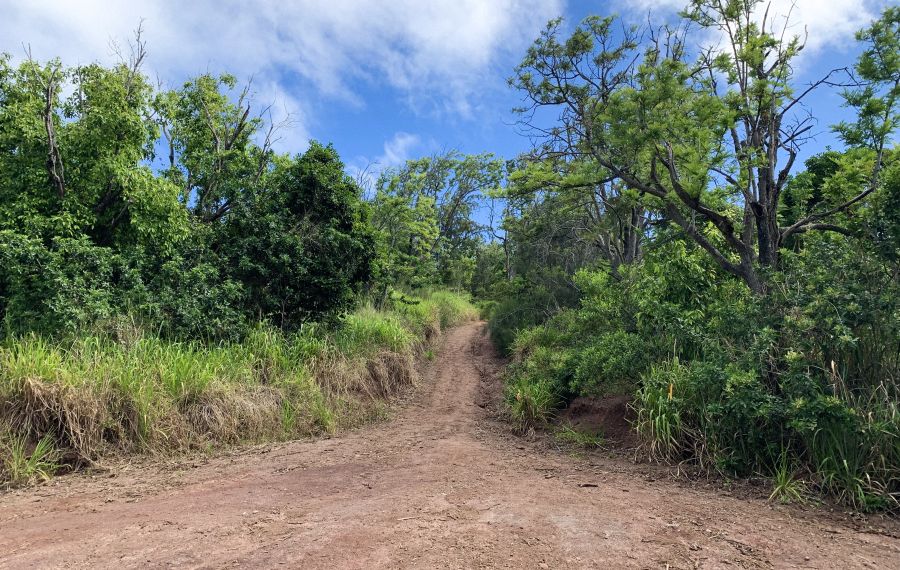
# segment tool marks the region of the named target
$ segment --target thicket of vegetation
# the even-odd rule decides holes
[[[523,430],[544,423],[576,397],[631,396],[635,427],[651,458],[693,462],[729,475],[763,474],[775,480],[775,496],[789,501],[824,492],[860,509],[897,508],[900,500],[900,163],[894,141],[900,116],[900,9],[890,8],[858,35],[861,55],[853,69],[837,69],[808,84],[797,81],[794,68],[805,43],[757,0],[691,0],[677,25],[634,28],[614,18],[590,17],[567,32],[562,20],[550,22],[509,79],[528,104],[518,111],[538,145],[515,160],[447,152],[384,170],[366,193],[347,173],[334,148],[315,143],[296,157],[273,151],[278,129],[253,103],[252,86],[240,88],[232,76],[202,75],[173,90],[154,89],[140,70],[146,54],[140,37],[117,67],[0,59],[0,429],[6,477],[25,480],[51,472],[57,462],[90,462],[106,450],[170,449],[315,433],[379,414],[383,396],[413,379],[412,356],[442,328],[474,315],[466,296],[439,289],[465,290],[477,299],[498,347],[513,356],[507,377],[507,402],[512,418]],[[843,145],[809,157],[800,148],[822,128],[806,99],[824,88],[840,90],[848,120],[832,127]]]
[[[414,380],[413,360],[443,328],[477,315],[464,295],[438,290],[463,281],[477,228],[470,221],[474,202],[495,169],[489,157],[439,156],[384,173],[372,201],[346,172],[335,148],[312,142],[306,152],[292,157],[273,151],[279,127],[254,105],[251,84],[238,89],[235,77],[202,75],[173,90],[153,89],[141,70],[147,52],[139,33],[129,55],[113,68],[92,64],[68,69],[60,61],[11,63],[9,56],[0,57],[0,358],[0,478],[24,481],[51,473],[56,466],[89,464],[105,452],[165,450],[285,437],[332,430],[378,414],[386,398]]]
[[[510,82],[527,98],[521,121],[543,142],[514,163],[504,194],[503,238],[484,251],[483,259],[493,259],[491,326],[497,345],[513,354],[506,392],[511,414],[523,429],[546,421],[577,396],[633,395],[634,423],[648,454],[657,459],[694,462],[725,474],[771,476],[777,483],[775,497],[794,500],[821,491],[859,508],[897,508],[900,492],[900,162],[892,140],[897,130],[900,87],[900,10],[891,8],[858,35],[862,54],[853,70],[835,70],[809,85],[796,82],[794,68],[803,44],[780,19],[764,18],[765,4],[750,0],[693,0],[676,26],[634,29],[613,18],[590,17],[566,33],[562,21],[552,21],[528,51]],[[816,132],[816,109],[804,105],[809,94],[820,89],[840,89],[850,119],[832,127],[846,146],[798,161],[801,145]],[[713,47],[694,49],[697,37],[712,37]]]

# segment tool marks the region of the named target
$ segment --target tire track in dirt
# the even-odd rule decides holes
[[[116,465],[111,475],[64,477],[47,486],[0,495],[0,568],[50,567],[91,568],[233,567],[374,568],[715,568],[719,567],[762,568],[900,568],[899,526],[893,521],[881,522],[880,532],[868,532],[850,520],[820,512],[777,507],[756,499],[739,499],[708,490],[687,488],[664,478],[650,481],[621,459],[576,459],[517,440],[491,416],[497,393],[495,373],[500,365],[479,322],[450,330],[419,391],[393,420],[335,438],[267,446],[213,459]]]

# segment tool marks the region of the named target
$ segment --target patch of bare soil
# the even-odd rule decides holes
[[[639,443],[630,423],[633,413],[629,406],[631,398],[624,396],[609,396],[597,399],[582,397],[575,398],[559,415],[559,422],[576,430],[592,434],[600,434],[611,443],[621,448],[636,447]]]
[[[49,567],[190,567],[417,568],[900,568],[900,524],[890,519],[856,519],[822,510],[774,506],[760,499],[739,499],[719,489],[687,486],[618,458],[599,455],[577,458],[511,436],[506,426],[495,420],[498,362],[479,322],[451,330],[416,396],[389,422],[329,439],[260,447],[210,459],[116,465],[109,473],[63,477],[48,486],[0,495],[0,568]]]

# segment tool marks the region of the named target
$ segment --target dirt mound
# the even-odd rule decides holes
[[[576,398],[559,415],[560,422],[571,427],[575,430],[593,434],[598,434],[611,443],[625,447],[636,447],[639,443],[637,437],[632,428],[633,412],[630,407],[631,398],[627,396],[610,396],[598,399],[583,397]]]

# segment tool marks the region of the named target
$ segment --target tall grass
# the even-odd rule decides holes
[[[3,453],[0,474],[4,474],[11,485],[25,485],[37,481],[48,481],[58,466],[56,462],[57,452],[50,437],[46,436],[42,438],[29,450],[26,438],[6,435],[0,442],[0,449]]]
[[[311,324],[289,336],[272,327],[261,324],[238,343],[175,342],[134,331],[130,335],[86,334],[55,341],[34,335],[6,339],[0,343],[0,415],[8,426],[8,434],[0,442],[5,468],[1,478],[22,480],[24,472],[43,473],[53,470],[49,457],[67,457],[70,464],[87,464],[107,454],[117,452],[164,452],[243,442],[282,439],[334,431],[342,426],[355,425],[381,413],[385,399],[416,381],[415,360],[442,329],[478,314],[465,298],[451,293],[435,292],[423,297],[407,297],[407,304],[378,310],[366,304],[334,326]]]
[[[681,417],[681,394],[687,373],[676,357],[672,361],[653,366],[644,377],[644,384],[638,392],[634,406],[637,412],[634,424],[635,430],[645,443],[649,445],[649,457],[668,460],[677,458],[686,444],[684,434],[685,429]]]
[[[698,460],[729,474],[760,473],[771,476],[773,487],[771,499],[786,502],[802,502],[815,491],[862,511],[900,509],[900,411],[890,389],[882,385],[873,390],[854,392],[835,389],[833,394],[815,393],[785,402],[765,392],[764,386],[754,378],[735,370],[723,369],[711,375],[715,368],[701,363],[681,364],[676,357],[654,366],[644,375],[633,404],[636,411],[635,427],[651,457],[664,460]]]
[[[518,375],[507,382],[505,394],[506,407],[514,427],[519,431],[524,433],[536,427],[544,426],[552,419],[560,401],[550,381],[535,381],[523,375]]]

